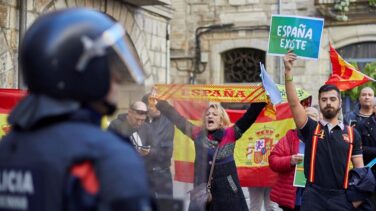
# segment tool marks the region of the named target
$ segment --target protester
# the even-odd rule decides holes
[[[305,145],[304,173],[307,179],[306,188],[303,195],[301,210],[313,210],[317,211],[324,210],[351,210],[361,204],[361,201],[349,201],[346,196],[345,191],[348,185],[348,172],[351,158],[354,168],[359,168],[364,166],[362,156],[361,143],[359,134],[351,127],[345,127],[342,122],[337,119],[341,108],[341,101],[339,89],[332,85],[323,85],[319,90],[319,106],[324,118],[317,122],[308,117],[298,99],[293,81],[293,76],[292,71],[293,63],[297,58],[295,54],[290,51],[284,56],[285,74],[285,84],[287,97],[293,116],[295,124],[302,134]]]
[[[203,115],[202,126],[195,126],[183,117],[170,105],[166,101],[160,100],[155,102],[157,107],[169,120],[175,124],[178,129],[194,140],[196,156],[194,164],[194,187],[207,182],[210,166],[212,162],[212,158],[218,145],[219,150],[215,165],[211,186],[211,190],[213,198],[211,203],[206,208],[206,210],[218,211],[223,210],[243,211],[248,210],[247,206],[239,181],[233,155],[236,140],[240,138],[243,133],[254,123],[257,117],[266,104],[264,103],[252,103],[246,112],[233,126],[229,127],[230,121],[228,115],[222,106],[216,103],[210,103],[205,111]],[[189,210],[201,210],[205,209],[191,202],[189,206]]]
[[[357,124],[356,128],[359,132],[361,135],[363,153],[364,163],[367,164],[376,158],[376,98],[374,98],[373,101],[373,114],[369,117],[365,119],[358,124]],[[376,193],[374,193],[369,202],[371,204],[369,205],[373,207],[373,210],[376,210]],[[372,168],[375,176],[376,174],[376,166]]]
[[[300,210],[301,202],[301,195],[304,189],[302,188],[297,188],[293,186],[294,177],[296,164],[303,162],[303,155],[300,154],[299,149],[300,144],[303,144],[302,139],[303,139],[298,130],[294,129],[288,131],[284,137],[280,140],[277,143],[274,147],[269,156],[269,165],[272,170],[278,174],[278,178],[276,183],[272,188],[270,195],[271,200],[278,203],[279,207],[285,211]],[[313,107],[308,107],[305,109],[307,116],[316,121],[319,119],[319,114],[318,110]]]
[[[357,126],[355,125],[364,119],[372,115],[373,111],[372,105],[373,103],[374,96],[374,92],[372,88],[370,87],[365,87],[361,89],[359,97],[359,107],[355,108],[355,110],[347,113],[344,118],[344,124],[352,126]]]
[[[29,93],[10,114],[9,121],[13,128],[0,144],[0,210],[66,211],[89,210],[152,210],[151,206],[146,175],[142,161],[130,145],[124,144],[116,135],[101,130],[100,121],[102,116],[112,114],[116,109],[120,85],[131,80],[130,75],[138,82],[142,82],[144,78],[143,70],[134,56],[129,54],[130,46],[123,38],[125,31],[121,26],[100,12],[82,8],[55,11],[39,17],[30,27],[24,36],[20,51],[20,64]]]
[[[366,164],[368,163],[375,158],[376,158],[376,98],[373,98],[373,106],[372,104],[373,111],[373,115],[372,115],[360,122],[359,123],[356,127],[356,128],[359,132],[361,135],[363,154],[364,163]]]
[[[129,113],[119,114],[115,120],[112,120],[108,128],[109,130],[114,132],[120,135],[125,139],[130,141],[138,152],[143,156],[147,155],[150,151],[150,147],[149,143],[151,142],[152,136],[150,129],[144,124],[147,117],[148,110],[147,106],[144,102],[140,101],[136,101],[130,105],[128,112]]]
[[[150,142],[144,144],[151,146],[150,147],[150,151],[148,155],[144,157],[148,172],[151,182],[151,187],[154,194],[157,198],[172,198],[173,194],[173,188],[172,177],[170,168],[173,150],[174,126],[155,106],[148,105],[148,114],[145,123],[151,131],[152,135],[152,139],[149,139]],[[142,100],[145,104],[149,104],[148,99],[150,94],[143,96]]]

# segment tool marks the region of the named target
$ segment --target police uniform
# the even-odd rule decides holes
[[[307,183],[303,198],[301,210],[352,210],[352,203],[346,199],[345,191],[348,183],[348,176],[349,164],[353,156],[362,156],[360,137],[356,131],[344,126],[342,123],[334,126],[329,123],[322,120],[318,122],[308,118],[307,122],[303,128],[301,128],[301,132],[304,138],[305,146],[304,173],[307,179]]]
[[[43,126],[37,123],[30,126],[37,129],[28,130],[16,129],[3,139],[0,145],[0,210],[60,211],[67,210],[84,210],[95,207],[102,207],[98,210],[111,210],[119,204],[127,204],[127,210],[143,210],[139,207],[148,207],[150,203],[146,178],[146,173],[142,162],[132,146],[125,144],[113,134],[99,130],[99,121],[95,122],[89,120],[95,119],[88,110],[80,109],[64,119],[48,116],[53,122],[47,126]],[[78,168],[85,168],[77,171],[87,171],[86,176],[77,175],[74,170]],[[77,198],[90,198],[92,202],[85,203]],[[90,165],[82,166],[85,162]],[[88,185],[78,186],[82,183]]]
[[[110,87],[121,82],[132,81],[141,83],[144,79],[143,71],[136,58],[131,54],[129,44],[123,38],[126,33],[122,26],[101,12],[83,8],[72,8],[48,13],[38,18],[28,29],[21,44],[19,53],[20,65],[28,90],[28,94],[11,113],[8,120],[13,128],[0,144],[0,210],[45,211],[87,211],[91,210],[108,211],[133,210],[137,211],[150,210],[151,206],[145,169],[141,159],[131,146],[124,143],[115,135],[101,130],[100,125],[102,115],[112,115],[116,109],[116,101],[112,96],[118,94]]]

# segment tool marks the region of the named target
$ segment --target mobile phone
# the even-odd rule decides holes
[[[148,150],[152,147],[149,145],[145,146],[138,146],[139,148],[144,150]]]
[[[351,120],[349,125],[352,126],[352,127],[357,125],[357,120]]]

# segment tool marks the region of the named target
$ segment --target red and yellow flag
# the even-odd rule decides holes
[[[26,91],[25,90],[13,89],[0,89],[0,138],[10,131],[10,126],[7,121],[7,117],[9,113],[13,108],[20,100],[20,99],[26,95]]]
[[[269,167],[268,161],[268,157],[272,149],[278,140],[285,135],[288,130],[295,127],[289,107],[287,103],[283,103],[276,106],[276,118],[272,119],[267,113],[268,112],[265,108],[255,122],[243,135],[236,143],[234,155],[241,185],[247,187],[270,187],[275,183],[277,176]],[[170,85],[156,85],[157,94],[157,98],[171,99],[176,110],[182,115],[196,125],[200,124],[203,112],[207,106],[208,101],[213,102],[264,102],[267,100],[261,84],[244,86],[222,85],[182,85],[172,84]],[[176,129],[174,140],[174,150],[173,154],[175,169],[175,180],[183,182],[193,182],[195,152],[193,141]],[[226,109],[232,123],[236,122],[246,110],[236,110]],[[297,92],[300,99],[309,99],[310,95],[302,89],[298,89]],[[286,96],[284,86],[278,86],[283,100],[286,101]]]
[[[327,82],[324,84],[328,84],[335,85],[341,91],[343,91],[354,88],[354,87],[359,86],[365,83],[370,81],[374,81],[375,80],[357,70],[356,68],[344,60],[332,46],[330,44],[330,57],[332,65],[332,73],[329,78]]]

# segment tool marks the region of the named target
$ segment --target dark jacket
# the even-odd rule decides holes
[[[146,139],[144,144],[150,146],[150,151],[144,158],[150,180],[151,188],[153,193],[158,197],[162,196],[167,197],[172,197],[173,193],[173,181],[171,172],[170,168],[173,150],[174,126],[165,116],[161,115],[157,118],[152,119],[147,119],[144,124],[139,131],[141,137],[147,136],[151,137]]]
[[[346,125],[355,126],[368,117],[368,116],[361,115],[359,112],[359,107],[356,107],[356,109],[345,114],[344,117],[344,124]]]
[[[127,120],[128,114],[124,113],[125,114],[119,114],[116,119],[112,120],[108,128],[108,130],[112,131],[125,138],[126,139],[130,139],[130,136],[136,131],[141,140],[143,146],[145,146],[149,145],[152,141],[152,135],[151,130],[148,125],[144,124],[139,128],[135,129],[131,126]]]
[[[362,168],[355,168],[350,171],[349,176],[350,176],[348,190],[347,188],[346,194],[349,201],[362,201],[368,198],[370,195],[376,191],[376,182],[375,177],[371,169],[366,167]]]
[[[116,131],[119,134],[125,137],[129,137],[131,134],[137,130],[133,128],[132,127],[127,120],[128,113],[118,114],[117,118],[111,121],[108,127],[108,129],[112,131]]]
[[[363,151],[363,157],[365,165],[369,163],[373,158],[376,158],[376,125],[375,116],[374,114],[360,122],[356,127],[361,136]]]
[[[10,121],[14,128],[0,143],[0,175],[18,175],[15,181],[18,185],[16,191],[9,185],[4,185],[5,178],[0,176],[0,196],[3,200],[12,199],[18,199],[25,202],[22,210],[54,211],[73,210],[87,210],[90,206],[102,211],[117,210],[141,210],[150,205],[150,201],[146,174],[142,160],[131,146],[125,144],[114,134],[101,130],[99,126],[101,116],[92,110],[75,106],[69,102],[65,104],[59,101],[45,97],[27,96],[10,115]],[[0,211],[6,209],[10,204],[0,202]]]
[[[152,120],[147,119],[145,123],[145,127],[140,128],[140,136],[146,133],[150,132],[151,138],[145,139],[145,145],[151,145],[150,152],[145,158],[146,163],[149,168],[159,168],[164,169],[170,167],[173,150],[174,129],[174,125],[163,115]],[[145,134],[146,137],[149,134]]]

